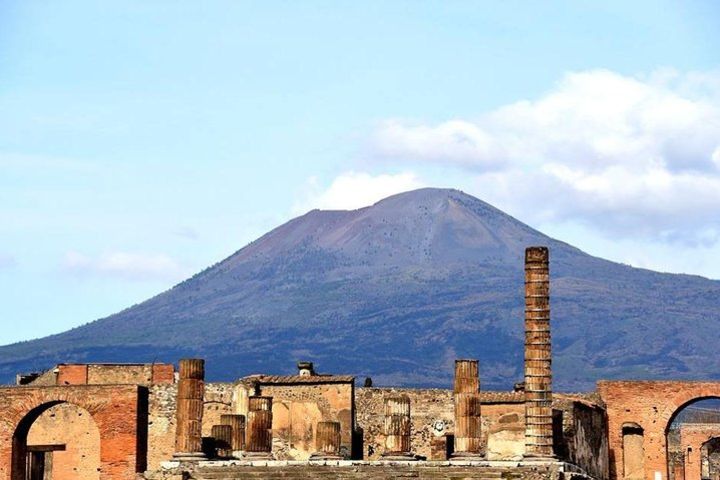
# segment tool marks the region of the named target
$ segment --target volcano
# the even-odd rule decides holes
[[[313,360],[323,371],[372,377],[376,385],[448,387],[455,358],[479,358],[483,387],[508,388],[522,377],[523,335],[523,253],[528,245],[546,245],[551,251],[551,293],[555,387],[560,390],[590,389],[598,378],[637,378],[720,379],[720,359],[714,351],[720,325],[720,282],[696,276],[660,273],[595,258],[572,246],[549,237],[480,200],[457,190],[421,189],[392,196],[366,208],[349,211],[313,211],[285,223],[225,259],[151,299],[110,316],[57,335],[0,347],[0,379],[11,382],[17,372],[47,368],[59,362],[130,362],[175,361],[182,356],[206,357],[208,380],[232,380],[251,373],[290,373],[298,360]]]

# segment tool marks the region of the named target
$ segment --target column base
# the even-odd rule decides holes
[[[409,452],[387,452],[382,454],[380,459],[383,461],[417,461],[416,457],[413,453]]]
[[[343,457],[339,455],[325,454],[327,453],[318,452],[316,452],[310,455],[309,459],[310,461],[323,460],[343,460]]]
[[[173,460],[183,462],[196,462],[206,460],[207,456],[202,452],[177,452],[173,454]]]
[[[242,457],[243,460],[253,461],[258,460],[275,460],[275,458],[271,452],[252,452],[244,451]]]
[[[558,456],[554,454],[543,454],[532,453],[528,454],[524,454],[522,458],[527,461],[548,462],[554,462],[559,460]]]
[[[485,453],[481,451],[482,452],[453,452],[450,457],[450,461],[456,460],[461,461],[471,461],[475,460],[479,461],[485,459]]]

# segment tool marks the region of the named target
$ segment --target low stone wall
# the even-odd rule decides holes
[[[367,460],[379,459],[384,450],[385,436],[383,430],[384,415],[383,404],[385,398],[401,394],[410,397],[411,427],[411,445],[414,453],[429,459],[445,459],[434,457],[433,452],[437,452],[442,446],[433,446],[434,441],[441,445],[447,440],[451,443],[454,430],[454,403],[452,390],[446,389],[377,388],[357,388],[355,397],[357,430],[362,432],[363,458]],[[519,442],[523,444],[513,450],[524,449],[524,406],[522,394],[511,392],[481,392],[483,444],[487,445],[490,432],[505,436],[509,442]],[[514,430],[513,437],[506,434],[510,429]],[[523,435],[517,436],[518,430]]]
[[[276,462],[255,462],[251,465],[240,462],[203,462],[200,466],[193,468],[174,468],[146,474],[143,478],[147,480],[221,480],[259,479],[270,480],[304,480],[312,478],[319,478],[337,480],[394,480],[398,478],[413,478],[421,480],[455,480],[469,478],[484,480],[594,480],[569,464],[557,463],[541,464],[502,462],[465,462],[465,464],[452,464],[448,462],[334,462],[323,465],[315,462],[274,461]]]

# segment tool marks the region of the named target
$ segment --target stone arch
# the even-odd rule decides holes
[[[622,425],[626,422],[636,422],[644,428],[645,452],[645,473],[644,480],[652,480],[659,477],[663,480],[669,479],[667,443],[668,428],[681,409],[695,401],[710,398],[720,398],[720,382],[702,381],[599,381],[598,389],[606,405],[608,418],[608,436],[611,459],[610,480],[620,480],[622,476]]]
[[[667,435],[671,425],[679,413],[687,407],[695,403],[703,400],[714,399],[720,400],[720,383],[713,385],[714,388],[703,388],[698,391],[688,388],[687,391],[681,392],[668,401],[658,420],[662,424],[664,424],[664,433]]]
[[[141,426],[148,423],[146,415],[147,389],[133,385],[74,385],[70,386],[31,387],[0,387],[0,480],[25,480],[20,476],[25,472],[24,455],[27,447],[23,443],[31,426],[41,414],[54,406],[64,403],[73,404],[85,410],[91,415],[100,435],[99,456],[99,480],[134,480],[137,472],[143,468],[146,457],[147,433]]]

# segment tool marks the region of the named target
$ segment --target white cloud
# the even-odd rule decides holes
[[[303,213],[314,208],[321,209],[344,210],[356,209],[370,205],[388,196],[406,191],[424,187],[423,183],[413,172],[404,172],[396,174],[383,174],[374,176],[370,174],[361,172],[346,172],[335,178],[327,188],[322,188],[316,178],[311,178],[308,182],[303,200],[297,203],[293,208],[293,213],[298,214]]]
[[[112,252],[104,253],[95,257],[87,256],[79,252],[71,251],[65,254],[62,264],[64,271],[83,276],[96,276],[120,278],[130,280],[169,280],[176,281],[182,279],[188,272],[175,260],[163,254],[143,254],[123,252]]]
[[[616,234],[639,234],[685,241],[716,241],[720,232],[720,73],[679,75],[671,70],[658,71],[646,78],[629,77],[603,70],[570,73],[550,92],[536,100],[516,102],[485,113],[473,120],[457,119],[435,125],[426,125],[396,120],[385,121],[376,132],[374,145],[380,155],[407,161],[451,165],[471,171],[475,178],[473,190],[482,193],[482,198],[530,221],[555,221],[576,220],[590,222]]]

